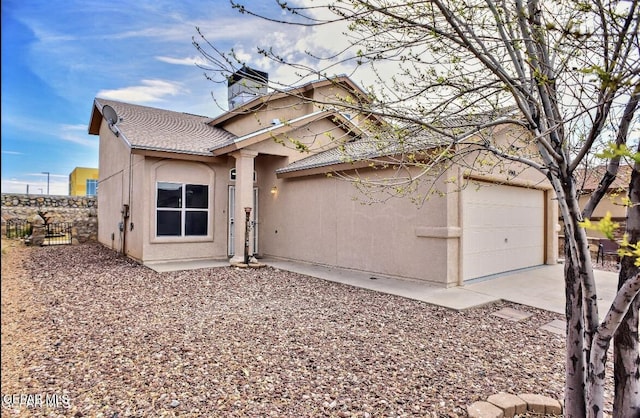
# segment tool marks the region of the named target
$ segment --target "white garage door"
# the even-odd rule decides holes
[[[463,203],[463,269],[464,281],[503,272],[544,264],[544,191],[518,187],[486,184],[479,188],[470,184],[462,193]]]

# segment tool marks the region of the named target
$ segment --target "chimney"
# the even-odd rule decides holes
[[[257,97],[267,93],[268,73],[256,70],[243,66],[240,70],[236,71],[228,80],[228,105],[230,111],[244,104]]]

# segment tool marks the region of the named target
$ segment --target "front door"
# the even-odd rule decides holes
[[[235,221],[234,217],[235,209],[235,186],[229,186],[228,201],[229,202],[228,209],[228,251],[229,257],[234,257],[234,229]],[[253,255],[258,254],[258,188],[255,186],[253,194],[253,208],[250,221],[250,230],[253,247]],[[244,223],[244,219],[238,221]]]

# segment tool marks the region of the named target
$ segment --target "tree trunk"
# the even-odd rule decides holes
[[[565,235],[565,289],[566,305],[565,309],[566,321],[566,353],[565,376],[565,391],[564,400],[566,417],[581,418],[586,417],[587,394],[589,390],[587,376],[587,368],[590,355],[592,338],[598,327],[598,316],[595,292],[595,285],[590,253],[586,233],[579,223],[582,219],[581,213],[576,196],[575,184],[573,178],[567,174],[560,182],[560,188],[553,181],[564,223]]]
[[[640,308],[640,296],[636,296],[635,299],[615,334],[614,341],[614,377],[615,385],[614,418],[636,418],[640,417],[640,357],[638,349],[638,311]]]
[[[637,297],[640,292],[640,274],[629,278],[618,291],[612,305],[608,311],[593,338],[593,342],[591,348],[591,355],[588,367],[587,386],[588,390],[587,397],[587,418],[599,418],[603,416],[604,412],[604,399],[606,370],[606,366],[608,354],[607,352],[614,334],[619,328],[627,315]],[[622,415],[625,416],[634,416],[632,415]]]
[[[570,260],[570,250],[565,250],[565,287],[566,305],[565,309],[566,319],[565,392],[564,398],[565,410],[565,416],[577,418],[585,416],[586,401],[585,396],[585,366],[586,360],[584,348],[582,306],[582,294],[578,269]]]
[[[581,272],[582,260],[578,239],[580,232],[579,227],[572,216],[565,216],[565,291],[566,304],[565,308],[566,326],[565,393],[564,397],[565,409],[565,416],[576,418],[586,417],[586,366],[587,362],[585,340],[585,319],[584,314],[582,278]],[[562,209],[573,213],[576,205],[569,205],[565,202],[559,203],[567,205]]]
[[[640,296],[636,296],[625,317],[614,335],[614,372],[615,390],[614,409],[613,414],[614,418],[640,417],[640,358],[638,334],[638,327],[640,304]],[[640,238],[640,176],[638,163],[636,164],[632,173],[629,189],[629,195],[632,205],[627,212],[627,224],[626,231],[629,243],[637,243]],[[628,256],[622,258],[618,284],[618,288],[622,287],[625,282],[632,279],[638,273],[639,269],[635,264],[635,257]]]

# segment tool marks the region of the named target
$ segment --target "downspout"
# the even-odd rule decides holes
[[[122,254],[126,256],[126,240],[128,225],[128,221],[130,217],[130,212],[132,189],[132,168],[133,164],[132,162],[133,158],[133,154],[130,152],[129,159],[128,187],[128,199],[126,204],[124,204],[121,212],[123,217],[123,225]],[[133,228],[133,224],[130,225],[131,231]]]
[[[463,176],[461,167],[457,167],[458,173],[457,172],[458,194],[458,220],[460,231],[458,242],[458,267],[459,271],[458,280],[458,286],[464,286],[464,256],[463,252],[464,230],[463,231],[464,226],[463,217],[464,213],[463,206]]]

